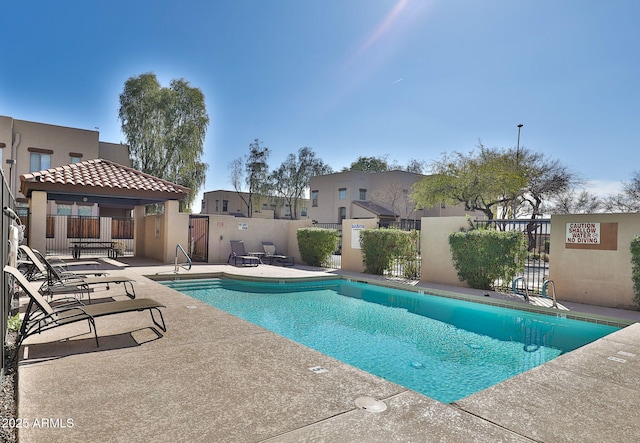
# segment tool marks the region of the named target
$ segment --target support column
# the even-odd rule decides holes
[[[32,191],[29,203],[29,231],[28,235],[29,245],[32,249],[36,249],[45,255],[46,251],[46,233],[47,211],[47,192],[43,191]]]
[[[175,257],[176,245],[181,244],[186,251],[188,251],[189,233],[189,214],[179,212],[179,201],[175,200],[169,200],[165,202],[164,222],[165,230],[164,234],[163,259],[164,263],[174,263]]]

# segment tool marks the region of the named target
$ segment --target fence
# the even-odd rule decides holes
[[[0,199],[3,210],[0,219],[0,235],[2,239],[7,239],[0,242],[0,258],[3,266],[8,262],[9,252],[9,234],[11,223],[18,223],[8,210],[3,209],[8,208],[15,209],[15,200],[10,191],[0,167],[0,174],[2,178],[2,189],[0,193]],[[5,277],[4,272],[0,272],[0,286],[2,289],[2,296],[0,302],[0,329],[3,339],[3,345],[0,351],[0,376],[3,376],[5,372],[5,358],[7,339],[8,319],[11,313],[12,291],[10,291],[9,283]]]
[[[407,257],[396,259],[392,262],[391,270],[387,272],[387,275],[391,277],[413,280],[419,280],[420,278],[421,261],[420,248],[420,238],[419,234],[416,238],[416,242],[415,246],[416,256],[412,258],[407,258]],[[381,221],[377,224],[379,228],[393,228],[405,231],[411,231],[413,230],[420,231],[421,225],[421,220],[402,220],[400,221]]]
[[[83,249],[93,255],[107,256],[112,251],[112,247],[106,247],[100,243],[118,242],[118,255],[133,255],[134,237],[134,218],[84,216],[48,215],[46,223],[46,255],[70,255],[74,244],[83,243]]]
[[[529,292],[537,293],[541,293],[543,284],[549,273],[549,252],[551,220],[547,219],[529,219],[525,220],[515,219],[509,220],[476,220],[475,223],[480,226],[491,226],[500,231],[511,231],[515,230],[524,233],[527,238],[527,246],[529,254],[525,266],[524,273],[515,277],[522,277],[523,284],[519,285],[519,289],[524,290],[525,283]],[[510,288],[511,282],[504,282],[500,281],[495,283],[499,287]]]
[[[338,231],[339,237],[338,246],[335,252],[330,256],[325,264],[326,267],[334,269],[341,269],[341,262],[342,240],[342,223],[314,223],[313,226],[318,228],[329,229],[334,229]]]

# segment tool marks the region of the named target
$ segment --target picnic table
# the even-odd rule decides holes
[[[70,242],[71,244],[72,255],[74,259],[79,259],[81,255],[81,251],[86,250],[107,250],[107,253],[110,258],[117,258],[120,248],[116,246],[116,241],[88,241],[82,240],[80,241],[74,241]]]

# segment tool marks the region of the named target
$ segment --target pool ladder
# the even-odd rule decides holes
[[[181,267],[187,271],[191,269],[192,265],[192,261],[182,246],[183,245],[177,244],[176,246],[174,271],[173,272],[177,274],[179,272],[179,268]],[[178,252],[182,252],[187,261],[183,263],[179,263],[178,260]]]
[[[555,286],[553,280],[547,279],[543,281],[542,290],[542,296],[546,298],[549,298],[547,291],[547,289],[550,285],[552,292],[552,307],[558,308],[557,307],[556,293]]]
[[[183,247],[179,244],[177,244],[176,249],[174,261],[174,271],[165,271],[157,272],[156,275],[160,275],[160,274],[172,272],[175,274],[179,273],[180,268],[187,270],[187,271],[191,269],[192,265],[192,261]],[[186,258],[186,262],[178,262],[179,251]]]
[[[512,283],[512,290],[515,294],[523,296],[526,301],[530,300],[529,299],[528,285],[526,279],[521,276],[514,279]],[[557,303],[555,285],[553,280],[547,279],[543,281],[542,290],[542,297],[552,299],[552,307],[557,308]],[[524,285],[524,293],[520,292],[519,288],[517,286],[518,281],[520,281],[521,279]],[[552,295],[550,298],[546,289],[550,286],[552,291]]]

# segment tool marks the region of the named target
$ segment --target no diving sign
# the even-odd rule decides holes
[[[600,223],[566,223],[566,233],[565,240],[566,244],[601,244],[601,234]]]

